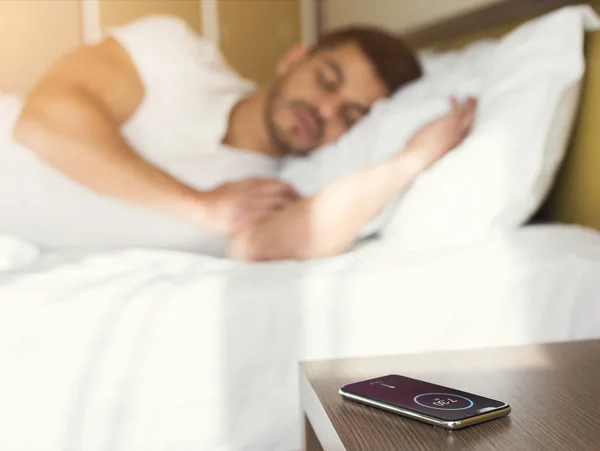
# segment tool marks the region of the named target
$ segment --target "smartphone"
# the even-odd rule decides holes
[[[466,392],[398,375],[389,375],[367,380],[346,385],[339,390],[340,395],[344,398],[378,408],[430,424],[448,429],[458,429],[505,416],[510,413],[511,407],[506,403]]]

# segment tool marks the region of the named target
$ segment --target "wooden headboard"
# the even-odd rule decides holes
[[[562,165],[551,193],[538,215],[538,219],[543,221],[573,223],[590,227],[600,230],[600,31],[586,35],[585,51],[587,64],[579,110],[566,158]],[[429,48],[448,49],[460,47],[479,39],[499,37],[526,21],[560,7],[578,4],[589,4],[600,14],[600,0],[591,0],[586,2],[571,0],[506,0],[423,28],[402,37],[415,49]]]

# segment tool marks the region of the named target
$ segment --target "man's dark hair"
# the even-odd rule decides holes
[[[384,83],[390,94],[394,92],[402,86],[419,78],[422,74],[422,69],[416,57],[405,45],[400,38],[375,28],[356,26],[333,32],[322,36],[317,44],[312,50],[313,52],[355,42],[373,65],[378,75]]]

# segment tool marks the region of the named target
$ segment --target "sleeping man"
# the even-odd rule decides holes
[[[113,30],[103,42],[75,50],[57,62],[23,103],[11,127],[14,147],[0,152],[0,231],[20,235],[48,247],[83,247],[145,246],[191,250],[245,260],[305,259],[337,255],[352,246],[361,228],[424,171],[463,140],[473,121],[475,103],[472,99],[460,104],[452,98],[453,110],[416,133],[402,152],[384,162],[338,179],[312,196],[301,199],[293,187],[277,179],[277,160],[288,155],[303,155],[335,140],[367,114],[374,102],[422,76],[418,61],[397,38],[374,29],[352,28],[327,35],[311,50],[296,45],[278,64],[273,83],[260,88],[236,74],[221,57],[216,47],[174,18],[156,15]],[[199,244],[214,242],[220,236],[223,251]],[[250,170],[226,172],[234,161]]]

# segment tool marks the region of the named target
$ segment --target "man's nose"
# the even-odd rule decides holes
[[[340,106],[340,101],[332,96],[328,96],[321,99],[319,106],[319,111],[323,119],[328,120],[333,119],[337,114],[339,110]]]

